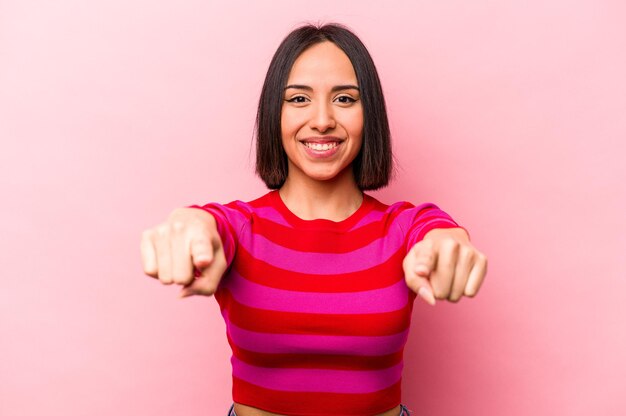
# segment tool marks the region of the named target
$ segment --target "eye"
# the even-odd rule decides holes
[[[340,96],[335,99],[344,104],[348,104],[351,103],[356,102],[356,99],[346,95],[342,96]]]
[[[302,96],[296,96],[289,99],[285,101],[289,102],[298,103],[302,103],[306,102],[306,97]]]

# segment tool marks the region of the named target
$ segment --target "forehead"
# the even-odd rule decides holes
[[[288,79],[288,84],[295,83],[300,83],[310,85],[349,83],[357,84],[356,74],[348,56],[338,47],[333,42],[325,41],[311,46],[299,55],[292,67]]]

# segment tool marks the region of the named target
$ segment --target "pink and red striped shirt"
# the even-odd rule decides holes
[[[215,216],[229,266],[221,281],[215,296],[226,324],[228,342],[232,349],[233,401],[279,414],[307,416],[322,415],[372,415],[384,412],[400,404],[403,349],[407,340],[413,304],[416,296],[405,284],[402,262],[408,250],[433,228],[460,227],[454,220],[434,204],[426,203],[416,207],[404,201],[388,206],[366,194],[359,209],[344,221],[336,222],[324,219],[304,220],[289,211],[276,190],[250,202],[235,201],[224,205],[213,203],[192,207],[206,210]]]

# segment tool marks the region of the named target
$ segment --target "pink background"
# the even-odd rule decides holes
[[[625,250],[626,246],[626,144],[626,10],[621,1],[481,1],[397,2],[382,6],[380,1],[246,2],[111,0],[98,2],[0,0],[0,268],[0,414],[8,416],[54,415],[223,415],[230,404],[230,355],[217,305],[212,298],[177,299],[177,288],[163,286],[142,274],[139,251],[140,232],[163,221],[174,207],[212,201],[249,200],[266,191],[254,174],[251,143],[257,99],[271,55],[285,34],[304,21],[338,21],[347,24],[363,39],[377,63],[387,100],[399,172],[392,187],[373,195],[384,201],[435,202],[471,231],[474,244],[489,256],[489,273],[479,297],[456,304],[441,302],[434,309],[417,302],[405,358],[404,402],[419,415],[622,415],[626,410]]]

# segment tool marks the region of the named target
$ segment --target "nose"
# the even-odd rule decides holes
[[[336,124],[333,113],[332,105],[328,103],[319,102],[312,106],[313,110],[309,124],[312,129],[315,129],[321,132],[325,132],[326,130],[334,128]]]

